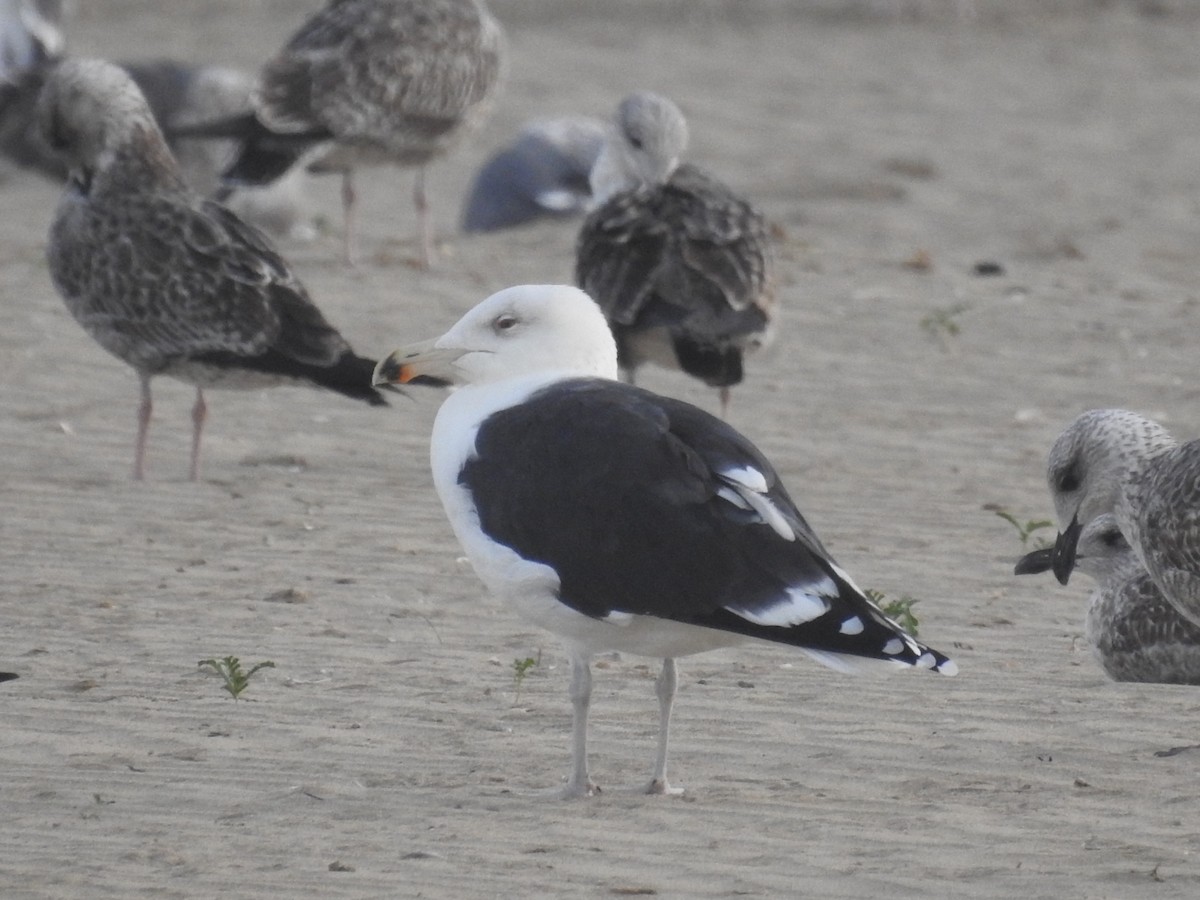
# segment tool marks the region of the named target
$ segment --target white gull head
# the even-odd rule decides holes
[[[374,383],[407,382],[421,375],[440,377],[454,384],[482,385],[526,376],[552,373],[557,377],[588,376],[615,379],[617,375],[617,352],[610,330],[600,308],[586,293],[567,285],[527,285],[512,287],[493,294],[464,315],[448,332],[433,340],[398,349],[377,365]]]

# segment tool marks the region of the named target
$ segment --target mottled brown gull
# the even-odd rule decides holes
[[[262,68],[253,114],[232,122],[214,123],[208,133],[242,137],[242,151],[225,175],[234,184],[260,184],[275,180],[303,158],[310,172],[342,173],[345,252],[350,260],[354,250],[354,169],[368,165],[391,164],[418,167],[414,195],[419,221],[422,258],[428,266],[434,250],[425,187],[425,164],[452,147],[464,132],[478,124],[489,110],[501,80],[505,44],[502,29],[480,0],[332,0],[304,24],[280,52]]]
[[[1094,517],[1080,529],[1075,556],[1075,567],[1098,583],[1090,597],[1085,622],[1085,638],[1104,671],[1115,681],[1181,684],[1200,684],[1200,628],[1187,620],[1167,601],[1125,538],[1114,514],[1107,513]],[[1054,548],[1045,548],[1023,556],[1016,565],[1016,574],[1037,574],[1053,568]]]
[[[38,104],[38,118],[48,144],[65,159],[71,174],[49,235],[48,260],[52,279],[72,315],[101,346],[136,369],[142,386],[133,477],[143,478],[146,438],[151,412],[150,380],[157,375],[169,375],[197,386],[190,477],[198,478],[201,435],[206,413],[204,387],[250,388],[290,382],[322,387],[378,406],[387,402],[370,384],[374,362],[358,356],[322,315],[284,261],[261,234],[221,206],[188,190],[140,91],[123,69],[99,60],[67,60],[52,71]]]
[[[68,176],[64,165],[41,138],[35,115],[37,98],[48,75],[62,59],[65,43],[60,4],[45,0],[0,0],[0,156],[61,183]],[[120,62],[141,89],[159,125],[164,128],[248,112],[255,79],[244,73],[221,66],[191,64],[167,59]],[[240,188],[224,200],[227,205],[248,221],[275,234],[293,236],[311,234],[311,227],[304,219],[301,184],[306,177],[300,170],[268,186]],[[187,184],[203,194],[219,188],[219,176],[231,160],[235,145],[229,141],[176,141],[172,148]]]
[[[719,389],[722,416],[727,413],[730,387],[743,381],[743,355],[769,339],[775,305],[771,250],[765,218],[754,207],[697,167],[678,163],[688,141],[687,124],[677,106],[664,96],[639,91],[622,100],[608,138],[590,176],[596,207],[583,224],[577,243],[576,282],[601,305],[617,340],[621,367],[631,382],[638,367],[649,361],[679,369]]]
[[[1048,480],[1061,530],[1056,545],[1055,573],[1064,584],[1073,566],[1079,533],[1097,516],[1112,512],[1136,555],[1166,599],[1190,622],[1200,625],[1200,441],[1178,444],[1161,425],[1136,413],[1118,409],[1091,410],[1078,417],[1055,442],[1048,463]]]

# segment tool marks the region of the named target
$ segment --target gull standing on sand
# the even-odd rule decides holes
[[[243,149],[224,175],[230,184],[263,184],[275,180],[303,158],[310,173],[342,173],[345,257],[351,262],[354,252],[354,170],[362,166],[388,164],[418,167],[414,189],[423,261],[428,267],[433,257],[433,237],[425,185],[425,167],[432,159],[448,151],[463,134],[479,124],[490,110],[502,77],[505,48],[504,32],[480,0],[332,0],[304,24],[279,54],[262,68],[253,113],[239,118],[175,131],[180,135],[238,137]]]
[[[1121,532],[1114,514],[1106,513],[1091,519],[1079,532],[1074,565],[1098,583],[1090,598],[1085,621],[1085,638],[1107,675],[1116,681],[1181,684],[1200,684],[1200,628],[1183,617],[1164,597]],[[1046,548],[1024,555],[1016,565],[1015,574],[1037,574],[1054,568],[1054,548]]]
[[[445,378],[463,386],[444,401],[435,420],[430,452],[435,485],[457,537],[487,588],[531,621],[561,636],[571,657],[572,767],[565,795],[586,796],[598,790],[589,777],[586,742],[591,686],[590,659],[599,651],[619,651],[664,659],[657,687],[660,711],[658,748],[649,793],[673,793],[666,776],[669,724],[677,680],[675,658],[754,639],[792,645],[825,665],[847,672],[866,665],[923,668],[954,675],[955,663],[909,636],[870,601],[829,555],[786,493],[769,461],[740,432],[694,406],[617,381],[617,349],[600,308],[583,292],[568,286],[521,286],[501,291],[479,304],[439,339],[397,350],[378,365],[376,384],[406,383],[420,375]]]
[[[143,478],[146,437],[152,409],[150,382],[155,375],[168,375],[197,386],[190,477],[198,479],[201,435],[206,413],[204,387],[252,388],[291,382],[326,388],[375,406],[387,402],[370,384],[374,361],[358,356],[327,321],[266,238],[222,206],[192,193],[186,186],[142,95],[125,71],[100,60],[66,60],[51,73],[39,102],[38,115],[46,142],[65,160],[71,174],[50,232],[47,254],[51,278],[73,316],[101,346],[134,368],[142,385],[133,476]]]
[[[722,418],[727,415],[730,388],[743,380],[743,355],[768,341],[775,307],[772,261],[767,226],[759,211],[702,170],[679,161],[688,141],[687,123],[675,103],[660,95],[644,91],[629,95],[619,105],[612,130],[590,176],[596,207],[582,226],[577,245],[576,283],[600,304],[616,338],[621,366],[632,383],[637,368],[648,361],[677,368],[719,389]]]

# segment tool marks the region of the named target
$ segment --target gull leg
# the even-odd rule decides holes
[[[148,429],[152,414],[152,404],[150,384],[150,375],[139,373],[141,397],[138,413],[138,428],[135,446],[135,457],[133,469],[133,478],[140,481],[144,479],[144,460],[148,433]]]
[[[433,231],[426,188],[426,168],[422,166],[418,168],[414,182],[414,189],[413,198],[418,220],[418,231],[422,255],[422,266],[426,269],[432,268],[435,249],[433,241]]]
[[[685,791],[681,788],[670,787],[667,777],[667,756],[671,713],[677,687],[677,672],[676,663],[673,658],[665,658],[659,677],[656,682],[656,692],[660,707],[660,723],[657,753],[653,776],[645,792],[651,794],[678,795]]]
[[[587,797],[600,792],[600,788],[591,781],[588,770],[587,753],[587,720],[590,702],[591,686],[590,660],[588,656],[571,652],[571,679],[569,693],[573,709],[572,746],[572,771],[563,794],[564,798]]]
[[[351,169],[345,169],[342,175],[341,197],[343,208],[343,246],[344,262],[353,267],[356,263],[355,216],[356,193],[353,182],[353,173]]]
[[[719,389],[720,415],[721,419],[727,421],[731,395],[731,390],[729,386],[721,386]]]
[[[199,481],[199,467],[202,430],[207,417],[207,406],[201,388],[197,387],[196,400],[192,408],[193,434],[190,470],[190,481]]]

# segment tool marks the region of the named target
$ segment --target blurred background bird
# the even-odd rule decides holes
[[[65,18],[70,10],[59,0],[0,0],[0,156],[60,183],[67,178],[67,169],[40,137],[35,117],[36,99],[51,70],[66,56]],[[120,62],[142,91],[159,126],[166,129],[249,111],[254,78],[250,75],[225,66],[193,64],[166,59]],[[314,235],[304,197],[305,176],[300,170],[264,187],[246,187],[230,192],[223,202],[246,220],[276,236],[305,239]],[[236,143],[227,140],[210,142],[178,141],[170,143],[184,178],[194,190],[207,195],[220,186],[220,174],[232,158]]]
[[[312,173],[341,173],[345,260],[353,262],[356,250],[354,170],[366,166],[386,164],[417,167],[413,197],[418,217],[421,262],[428,268],[434,256],[432,225],[425,185],[425,165],[448,150],[489,113],[504,69],[505,39],[500,26],[480,0],[332,0],[306,22],[260,73],[251,113],[171,131],[177,137],[222,137],[240,140],[240,153],[223,174],[228,185],[270,184],[301,163]]]
[[[576,283],[599,303],[617,339],[620,367],[631,382],[638,368],[649,361],[681,370],[719,389],[721,415],[727,417],[731,387],[744,380],[743,356],[770,340],[775,304],[771,249],[765,218],[751,204],[699,168],[679,162],[689,137],[683,113],[669,98],[642,90],[623,99],[590,178],[595,207],[584,222],[577,242]]]

